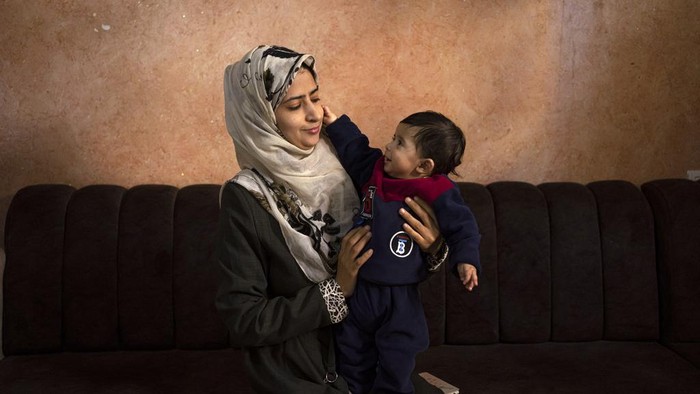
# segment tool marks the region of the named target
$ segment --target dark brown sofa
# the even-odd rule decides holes
[[[620,392],[683,393],[700,391],[700,184],[685,180],[658,180],[638,187],[623,181],[605,181],[588,184],[499,182],[487,185],[460,183],[463,194],[475,213],[483,236],[481,248],[483,272],[476,292],[466,294],[455,278],[441,271],[421,285],[431,332],[431,348],[418,357],[418,371],[427,371],[459,387],[462,393],[559,393]],[[147,184],[128,189],[100,184],[77,189],[63,185],[34,185],[18,191],[11,204],[6,219],[5,246],[3,351],[6,357],[0,361],[0,393],[249,393],[239,350],[228,347],[227,333],[213,305],[217,281],[213,252],[218,212],[219,185],[195,185],[182,188]]]

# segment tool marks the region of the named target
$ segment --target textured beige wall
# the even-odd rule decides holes
[[[258,43],[274,43],[317,55],[323,99],[337,112],[348,112],[378,146],[387,143],[397,122],[411,112],[433,108],[453,118],[467,131],[468,150],[460,170],[463,180],[485,183],[502,180],[586,182],[619,177],[638,184],[656,178],[685,176],[686,169],[700,169],[700,4],[697,0],[541,1],[340,1],[336,0],[240,1],[93,1],[6,0],[0,3],[0,224],[12,194],[23,185],[52,182],[80,186],[96,183],[121,184],[161,183],[179,185],[222,182],[237,171],[232,144],[225,130],[221,84],[224,67]]]

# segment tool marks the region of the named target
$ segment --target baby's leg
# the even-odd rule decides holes
[[[410,378],[415,366],[415,358],[418,353],[427,349],[429,342],[429,336],[423,308],[421,303],[417,285],[391,286],[392,300],[392,309],[386,321],[378,330],[376,334],[376,344],[379,354],[379,358],[377,375],[373,390],[378,393],[413,393],[414,389]]]

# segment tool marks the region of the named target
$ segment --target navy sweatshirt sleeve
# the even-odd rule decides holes
[[[481,272],[479,248],[481,238],[476,220],[470,209],[464,201],[457,187],[453,187],[442,194],[434,201],[433,206],[441,232],[450,249],[448,257],[450,272],[457,274],[456,268],[458,263],[467,263],[473,265],[479,274]]]
[[[356,189],[359,191],[366,182],[370,179],[375,162],[383,155],[380,149],[370,147],[368,139],[350,119],[347,115],[343,115],[326,127],[326,131],[338,154],[339,159],[344,168],[351,178]]]

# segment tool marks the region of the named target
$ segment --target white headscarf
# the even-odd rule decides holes
[[[335,271],[340,239],[350,228],[352,223],[352,209],[359,206],[359,200],[351,180],[340,164],[329,142],[324,136],[315,147],[307,150],[296,147],[284,139],[276,124],[274,110],[281,102],[302,65],[310,68],[315,80],[314,58],[310,55],[297,53],[285,48],[270,46],[259,46],[248,53],[239,61],[226,68],[224,81],[226,122],[228,131],[234,142],[237,160],[241,170],[233,179],[251,192],[279,223],[288,248],[300,267],[309,279],[316,282],[329,278]]]

